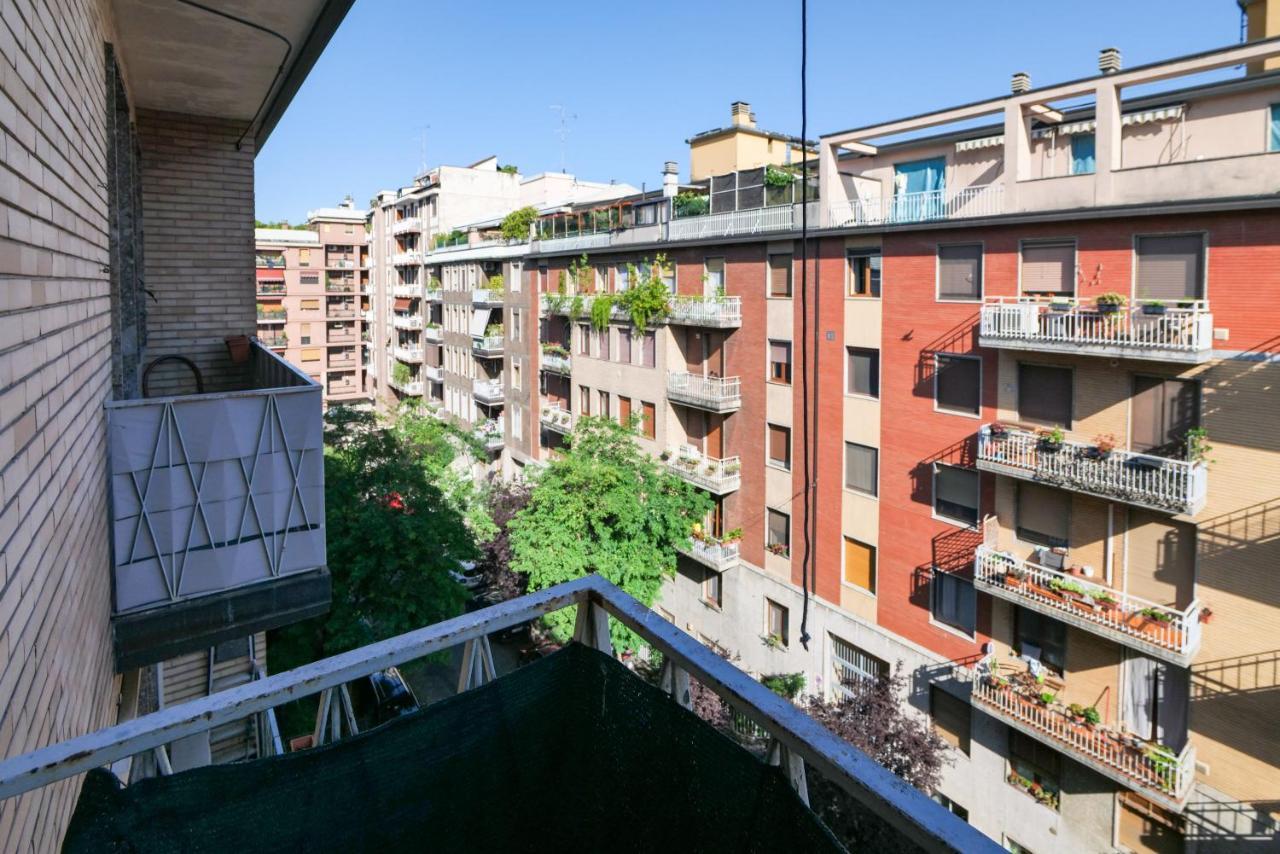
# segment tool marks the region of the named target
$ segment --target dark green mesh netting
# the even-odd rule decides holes
[[[777,769],[765,765],[610,658],[576,643],[498,680],[361,735],[315,750],[240,764],[206,767],[121,788],[105,770],[87,776],[64,846],[68,852],[318,852],[483,851],[626,852],[631,851],[818,852],[843,850],[791,789]]]

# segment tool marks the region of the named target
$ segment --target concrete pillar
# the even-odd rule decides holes
[[[1122,166],[1121,134],[1122,130],[1121,118],[1120,95],[1118,87],[1102,79],[1098,84],[1095,93],[1096,115],[1097,122],[1095,142],[1095,204],[1110,204],[1113,199],[1113,172]]]
[[[843,185],[838,172],[838,162],[836,154],[836,145],[823,140],[818,145],[820,214],[818,220],[822,227],[832,226],[830,211],[833,204],[846,201]]]
[[[1018,198],[1018,182],[1029,178],[1030,158],[1030,140],[1025,112],[1022,104],[1017,101],[1008,101],[1004,109],[1004,160],[1002,180],[1004,188],[1003,210],[1007,213],[1020,210]]]

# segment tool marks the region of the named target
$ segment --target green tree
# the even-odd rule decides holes
[[[512,557],[511,568],[527,576],[531,592],[592,573],[600,574],[648,606],[655,601],[664,580],[674,575],[677,545],[687,543],[693,524],[711,510],[711,500],[681,479],[662,470],[633,440],[634,430],[604,418],[582,418],[569,439],[566,451],[538,476],[528,504],[507,526]],[[554,634],[564,641],[571,633],[574,616],[571,610],[549,615],[547,621]],[[616,649],[638,649],[638,638],[614,621],[612,637]]]
[[[502,220],[500,227],[503,238],[512,241],[524,241],[529,239],[531,226],[538,216],[537,209],[529,205],[510,212]]]

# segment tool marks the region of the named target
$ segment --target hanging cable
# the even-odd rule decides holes
[[[805,448],[802,470],[802,506],[804,515],[803,538],[804,557],[802,563],[802,610],[800,630],[800,643],[808,651],[810,636],[807,629],[811,589],[815,567],[812,548],[814,537],[811,532],[816,530],[814,491],[815,485],[810,459],[816,460],[810,428],[809,370],[808,261],[808,167],[807,132],[807,0],[801,0],[801,51],[800,74],[801,108],[801,274],[800,293],[801,315],[801,376],[802,432]],[[818,323],[814,317],[814,346],[816,351]]]

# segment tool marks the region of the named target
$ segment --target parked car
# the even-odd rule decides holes
[[[419,704],[411,688],[396,667],[391,667],[351,682],[347,685],[358,727],[361,732],[419,709]]]
[[[450,571],[451,577],[469,591],[476,592],[484,583],[483,573],[477,567],[475,561],[459,561],[459,569]]]

